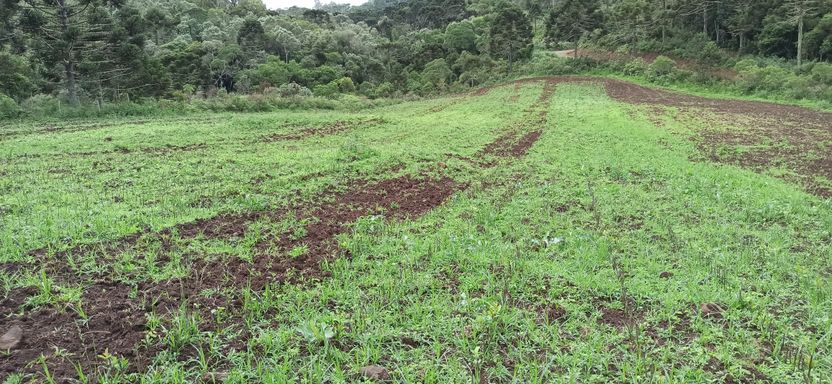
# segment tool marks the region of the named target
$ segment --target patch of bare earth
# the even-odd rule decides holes
[[[228,288],[229,292],[238,292],[240,288],[249,287],[255,291],[262,290],[266,285],[298,278],[315,279],[325,276],[321,263],[338,255],[339,251],[335,237],[349,230],[349,225],[361,217],[379,213],[389,218],[416,218],[441,204],[462,186],[448,178],[422,179],[404,176],[375,183],[359,182],[340,192],[333,192],[321,198],[322,204],[311,206],[307,205],[285,210],[223,215],[180,225],[154,234],[134,235],[113,243],[79,246],[72,253],[96,252],[113,258],[125,251],[141,246],[149,236],[160,242],[163,251],[170,250],[185,239],[206,238],[239,238],[245,235],[250,223],[263,218],[279,219],[290,213],[300,218],[309,218],[302,236],[282,234],[260,240],[254,247],[257,251],[252,263],[238,258],[209,261],[197,258],[189,267],[194,272],[183,278],[158,283],[143,282],[134,287],[113,282],[106,276],[96,276],[93,283],[86,284],[80,306],[82,313],[73,304],[62,308],[43,307],[33,310],[25,310],[24,303],[38,291],[31,288],[12,290],[0,303],[1,312],[9,315],[0,319],[0,331],[20,324],[25,334],[22,343],[3,358],[0,375],[23,372],[35,373],[42,370],[42,366],[29,364],[41,355],[45,356],[50,372],[59,382],[76,378],[76,363],[88,375],[95,375],[96,370],[102,368],[104,361],[98,356],[105,352],[129,359],[131,371],[141,371],[162,346],[144,344],[147,313],[154,312],[163,315],[177,311],[184,304],[200,313],[203,320],[211,319],[210,308],[225,307],[234,315],[223,327],[233,327],[241,321],[237,314],[242,300],[232,294],[199,295],[203,290]],[[50,274],[58,284],[85,283],[79,281],[78,272],[66,264],[54,260],[65,260],[65,254],[51,258]],[[289,257],[285,254],[299,245],[307,250],[297,257]],[[201,329],[206,330],[219,326],[214,322],[204,320]],[[48,255],[44,249],[32,254],[43,261]],[[178,240],[172,240],[174,232]]]
[[[331,123],[318,126],[307,127],[293,132],[269,135],[260,138],[260,142],[271,142],[299,140],[313,136],[323,136],[344,133],[362,127],[368,127],[383,124],[384,120],[375,118],[373,119],[359,120],[351,121],[341,120]]]
[[[532,78],[528,79],[522,79],[514,82],[515,87],[528,83],[544,81],[545,86],[538,100],[525,111],[526,115],[522,120],[510,127],[494,141],[485,146],[478,156],[482,165],[488,167],[496,165],[493,160],[486,160],[487,157],[510,158],[517,158],[525,156],[530,149],[540,137],[548,121],[548,109],[550,101],[555,92],[559,79],[555,78]]]
[[[692,139],[707,160],[740,166],[762,172],[775,167],[785,168],[797,174],[797,180],[791,180],[803,185],[807,191],[822,197],[832,197],[832,113],[799,107],[765,102],[713,99],[648,88],[626,82],[606,80],[607,93],[614,99],[631,104],[654,105],[679,108],[682,117],[701,124],[691,124],[698,133]],[[818,183],[817,176],[826,179],[828,183]]]

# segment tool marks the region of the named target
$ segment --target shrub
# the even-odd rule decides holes
[[[18,116],[22,112],[20,108],[16,102],[10,97],[4,94],[0,93],[0,118],[12,118]]]
[[[776,91],[781,89],[791,74],[787,69],[774,65],[770,65],[759,69],[759,81],[760,79],[759,87],[762,89],[772,91]]]
[[[61,110],[61,101],[52,95],[41,94],[37,94],[23,101],[21,105],[25,111],[34,116],[41,116],[54,115]]]
[[[788,96],[797,99],[802,99],[811,97],[815,94],[817,94],[816,90],[812,88],[812,82],[810,78],[806,76],[801,76],[792,74],[784,80],[785,86],[785,91]]]
[[[296,96],[305,97],[312,96],[312,92],[307,88],[293,82],[281,85],[277,90],[278,94],[283,97],[289,97]]]
[[[625,74],[630,75],[644,75],[648,67],[646,62],[643,58],[639,57],[630,61],[624,66],[624,70]]]
[[[327,84],[316,85],[313,89],[313,94],[317,96],[328,97],[334,97],[338,93],[337,86],[334,82],[331,82]]]
[[[698,56],[700,61],[704,64],[715,66],[722,64],[726,59],[725,55],[717,45],[712,41],[708,41],[704,46]]]
[[[647,72],[649,78],[655,79],[664,78],[672,74],[677,64],[671,59],[665,56],[658,56],[649,66]]]
[[[823,84],[832,86],[832,64],[823,62],[817,62],[813,67],[811,71],[811,75],[814,80],[818,82]]]
[[[354,82],[350,77],[344,77],[333,81],[337,87],[337,90],[341,93],[351,93],[355,92],[356,88]]]
[[[376,97],[380,97],[389,96],[396,92],[396,88],[392,83],[388,82],[384,82],[379,85],[375,90],[375,95]]]
[[[773,91],[777,92],[781,91],[787,80],[791,79],[794,74],[779,65],[774,64],[770,64],[763,67],[758,66],[750,60],[743,60],[735,65],[739,75],[737,83],[740,89],[746,92],[761,91]]]

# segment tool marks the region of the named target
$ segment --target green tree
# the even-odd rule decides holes
[[[430,84],[435,89],[444,89],[447,84],[448,84],[453,73],[445,60],[441,58],[432,61],[426,65],[422,73],[422,84]]]
[[[533,49],[533,38],[531,25],[527,16],[516,6],[507,4],[500,9],[495,16],[491,24],[489,36],[490,36],[490,49],[493,56],[504,58],[508,61],[508,71],[512,71],[513,65],[516,60],[529,57]]]
[[[107,2],[100,0],[22,0],[20,4],[22,13],[21,26],[33,39],[33,48],[48,66],[57,65],[63,66],[63,80],[68,100],[71,105],[79,105],[78,66],[86,57],[103,49],[113,48],[106,41],[113,29],[112,20],[104,16],[118,5],[118,2]]]
[[[806,34],[806,44],[807,52],[812,53],[821,60],[832,58],[832,12],[823,17],[811,31]]]
[[[37,91],[37,84],[35,83],[36,75],[29,61],[23,56],[13,54],[6,50],[0,50],[0,82],[0,91],[15,99],[20,100],[30,96]]]
[[[597,4],[594,0],[563,0],[556,5],[552,10],[546,20],[546,28],[544,40],[550,45],[555,45],[561,41],[572,41],[574,45],[574,55],[577,59],[580,41],[587,33],[596,28],[600,21],[600,15]]]
[[[798,28],[798,33],[796,46],[797,48],[797,63],[798,67],[802,65],[802,61],[804,57],[804,36],[805,22],[806,18],[813,16],[817,12],[818,0],[790,0],[787,4],[792,22],[796,23]]]
[[[606,20],[605,27],[609,34],[608,39],[616,43],[623,42],[628,42],[631,51],[635,51],[640,40],[647,35],[647,27],[651,21],[649,15],[649,4],[644,0],[621,0],[607,3],[603,9]]]
[[[473,23],[467,20],[465,20],[458,22],[453,22],[448,25],[445,31],[444,38],[444,47],[449,50],[459,52],[463,51],[476,52],[476,44],[477,36],[475,32]]]

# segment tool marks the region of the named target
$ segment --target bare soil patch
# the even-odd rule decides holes
[[[358,120],[352,121],[340,120],[332,123],[319,126],[307,127],[295,132],[269,135],[261,137],[260,142],[271,142],[299,140],[313,136],[322,136],[338,134],[353,130],[360,127],[377,125],[385,123],[383,119],[367,119],[365,120]]]
[[[526,110],[526,117],[510,128],[493,142],[488,144],[477,156],[483,166],[490,167],[496,164],[482,159],[487,156],[519,158],[526,155],[528,151],[540,137],[548,119],[548,107],[557,85],[560,81],[556,78],[534,78],[519,80],[514,83],[516,87],[523,83],[545,81],[545,86],[538,100]]]
[[[335,237],[348,231],[352,222],[363,216],[378,214],[397,219],[418,217],[441,204],[463,186],[448,178],[424,179],[404,176],[375,183],[363,182],[355,183],[342,192],[333,192],[321,198],[323,204],[312,206],[308,205],[282,210],[237,214],[228,214],[184,224],[153,234],[133,235],[112,243],[78,246],[72,252],[102,252],[114,257],[132,247],[140,247],[148,235],[161,241],[163,250],[172,249],[174,233],[180,239],[203,237],[244,237],[250,223],[264,217],[279,218],[290,212],[297,216],[310,218],[303,236],[295,237],[285,234],[277,238],[264,239],[255,246],[259,252],[252,263],[239,259],[207,261],[198,259],[190,266],[194,273],[183,278],[157,283],[147,282],[131,287],[109,281],[107,276],[99,276],[95,283],[86,287],[81,306],[87,316],[87,320],[71,308],[43,308],[0,319],[0,329],[19,324],[26,333],[26,339],[5,360],[0,373],[37,372],[42,368],[28,364],[42,354],[48,357],[49,368],[56,378],[68,379],[75,376],[74,362],[91,374],[104,363],[98,356],[106,350],[115,355],[128,357],[133,371],[143,369],[159,347],[141,345],[146,329],[146,315],[149,311],[164,314],[175,312],[186,302],[202,314],[202,319],[211,319],[210,309],[220,307],[228,308],[232,314],[242,301],[233,294],[199,295],[205,289],[229,288],[232,293],[247,285],[257,292],[269,284],[302,279],[319,279],[327,274],[321,268],[321,261],[337,256],[339,252]],[[13,290],[0,303],[3,313],[18,313],[28,298],[37,293],[33,288]],[[66,260],[58,255],[50,264],[51,276],[62,284],[78,282],[77,271],[55,260]],[[284,253],[298,246],[306,247],[306,253],[292,259]],[[39,258],[46,258],[46,250],[38,250],[32,254]],[[200,327],[214,329],[216,324],[205,321]],[[71,357],[59,357],[56,351],[66,352]],[[236,316],[229,320],[231,326],[240,319]]]
[[[820,176],[832,182],[832,113],[793,106],[765,102],[713,99],[649,88],[630,83],[614,80],[605,80],[607,92],[614,99],[631,104],[673,107],[680,110],[682,118],[700,123],[690,125],[697,131],[697,135],[691,138],[708,161],[735,165],[762,172],[774,167],[782,167],[796,172],[799,176],[797,180],[790,180],[802,185],[809,192],[822,197],[832,197],[832,188],[826,183],[819,183],[816,178]]]

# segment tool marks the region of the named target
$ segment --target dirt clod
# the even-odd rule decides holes
[[[6,351],[10,350],[15,349],[19,346],[23,338],[23,329],[18,325],[13,325],[0,339],[0,350]]]
[[[665,279],[673,277],[674,275],[673,273],[668,271],[663,271],[665,272],[661,272],[661,273],[659,276],[660,278]]]
[[[561,321],[566,319],[567,313],[565,309],[559,305],[555,304],[547,308],[546,313],[546,318],[548,322],[556,322]]]
[[[387,369],[381,366],[377,365],[370,365],[361,368],[360,372],[362,376],[368,379],[379,381],[383,381],[390,380],[391,377]]]

